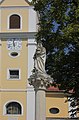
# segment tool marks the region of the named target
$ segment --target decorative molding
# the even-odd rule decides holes
[[[31,5],[32,6],[0,6],[0,9],[10,9],[19,8],[22,9],[20,8],[25,9],[31,9],[35,8]],[[0,4],[1,4],[1,3],[0,2]]]
[[[47,78],[42,75],[44,74],[37,73],[33,73],[28,80],[30,85],[33,85],[35,89],[41,89],[39,90],[44,89],[45,91],[47,87],[48,88],[52,83],[52,79],[50,79],[50,77]]]
[[[27,43],[27,47],[29,45],[38,45],[35,43]]]
[[[6,32],[4,33],[0,33],[0,39],[3,38],[5,39],[10,38],[21,38],[34,39],[36,34],[36,32],[19,32],[13,33],[15,32],[8,32],[10,33]]]
[[[0,92],[27,92],[27,89],[9,89],[5,88],[7,89],[0,89]]]

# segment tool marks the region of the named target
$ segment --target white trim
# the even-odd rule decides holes
[[[24,9],[31,9],[29,8],[33,9],[35,7],[33,6],[0,6],[0,9],[10,9],[8,10],[16,8],[19,9],[17,8]]]
[[[33,10],[35,9],[29,9],[28,24],[28,28],[29,32],[36,32],[37,30],[37,15],[36,11]]]
[[[18,30],[22,30],[22,15],[18,13],[14,12],[10,14],[9,13],[7,20],[7,29],[11,31],[12,30],[12,31],[15,30],[13,31]],[[10,29],[10,25],[9,27],[10,23],[9,25],[10,21],[10,16],[14,15],[14,14],[18,15],[20,18],[20,28],[19,29]]]
[[[35,52],[36,48],[36,44],[35,39],[28,39],[28,79],[32,73],[32,71],[34,67],[34,59],[33,59]]]
[[[2,27],[1,20],[1,9],[0,12],[0,33],[1,31],[1,25]]]
[[[35,93],[34,88],[28,88],[27,91],[27,107],[26,105],[27,117],[26,115],[27,118],[25,119],[30,120],[35,120]]]
[[[1,48],[2,50],[1,46],[2,47],[1,43],[2,45],[1,40],[0,38],[0,86],[1,84],[1,73],[2,61],[2,55]]]
[[[35,92],[33,86],[30,86],[28,82],[28,80],[27,81],[27,117],[26,115],[27,118],[25,119],[30,120],[35,120]],[[35,53],[36,47],[36,43],[35,39],[31,38],[33,39],[28,39],[28,78],[29,78],[32,73],[32,71],[34,67],[34,61],[33,57]],[[28,32],[36,32],[37,25],[36,18],[36,13],[33,9],[29,9],[28,25]],[[32,101],[31,99],[32,97]]]
[[[7,71],[7,80],[13,80],[11,81],[16,80],[20,80],[21,78],[21,69],[19,68],[8,68]],[[15,78],[17,79],[11,79],[10,77],[9,70],[19,70],[19,79]]]
[[[0,33],[0,39],[2,39],[2,41],[5,39],[6,40],[11,38],[17,38],[18,40],[19,38],[23,40],[23,39],[26,39],[27,42],[27,39],[35,39],[36,36],[36,32],[20,32],[20,31],[19,32],[11,32],[11,33],[9,32]],[[28,38],[26,39],[26,38]],[[3,38],[3,39],[2,38]]]
[[[4,88],[6,89],[0,89],[0,92],[27,92],[27,89],[10,89]],[[32,91],[31,89],[30,91]]]
[[[22,116],[23,114],[23,107],[22,103],[16,100],[10,100],[6,102],[3,107],[3,115],[10,116]],[[9,114],[11,115],[7,114],[6,113],[6,106],[9,102],[10,104],[12,102],[16,102],[20,104],[21,106],[22,112],[21,110],[22,114],[18,115],[14,114]]]
[[[27,81],[27,118],[25,119],[30,120],[35,120],[35,92],[33,86],[30,86],[28,82],[28,80]],[[35,39],[28,39],[28,78],[29,78],[32,73],[31,73],[34,67],[34,61],[33,57],[35,53],[36,47],[36,43]],[[32,101],[31,99],[32,97]],[[32,107],[31,108],[31,106],[32,106]]]

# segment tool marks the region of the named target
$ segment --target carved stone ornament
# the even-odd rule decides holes
[[[47,74],[45,70],[45,66],[46,56],[46,50],[42,45],[42,43],[38,43],[37,46],[36,53],[35,51],[34,58],[34,68],[32,72],[32,74],[28,80],[30,85],[33,85],[35,89],[36,88],[46,88],[50,86],[53,82],[53,80],[50,76],[50,75]]]

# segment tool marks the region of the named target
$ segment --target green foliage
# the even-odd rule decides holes
[[[47,58],[46,67],[47,73],[51,75],[54,79],[57,84],[62,84],[58,87],[60,87],[60,89],[64,89],[64,90],[68,91],[73,89],[75,97],[79,97],[79,58],[79,0],[33,0],[34,9],[36,10],[40,17],[39,18],[39,24],[38,22],[39,29],[37,35],[37,39],[36,37],[37,43],[40,39],[42,41],[44,46],[46,47],[47,53]]]

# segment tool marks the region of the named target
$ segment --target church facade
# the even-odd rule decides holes
[[[0,120],[35,120],[35,94],[33,86],[29,86],[28,79],[33,69],[34,62],[33,58],[35,51],[36,48],[35,35],[37,31],[37,25],[38,21],[36,12],[33,10],[33,6],[31,6],[29,2],[25,0],[15,0],[17,1],[11,0],[1,0],[0,3]],[[64,93],[64,92],[59,90],[58,88],[50,87],[50,88],[46,90],[46,118],[47,120],[60,119],[66,119],[71,117],[69,112],[67,111],[71,110],[70,103],[71,102],[66,102],[68,98]]]

